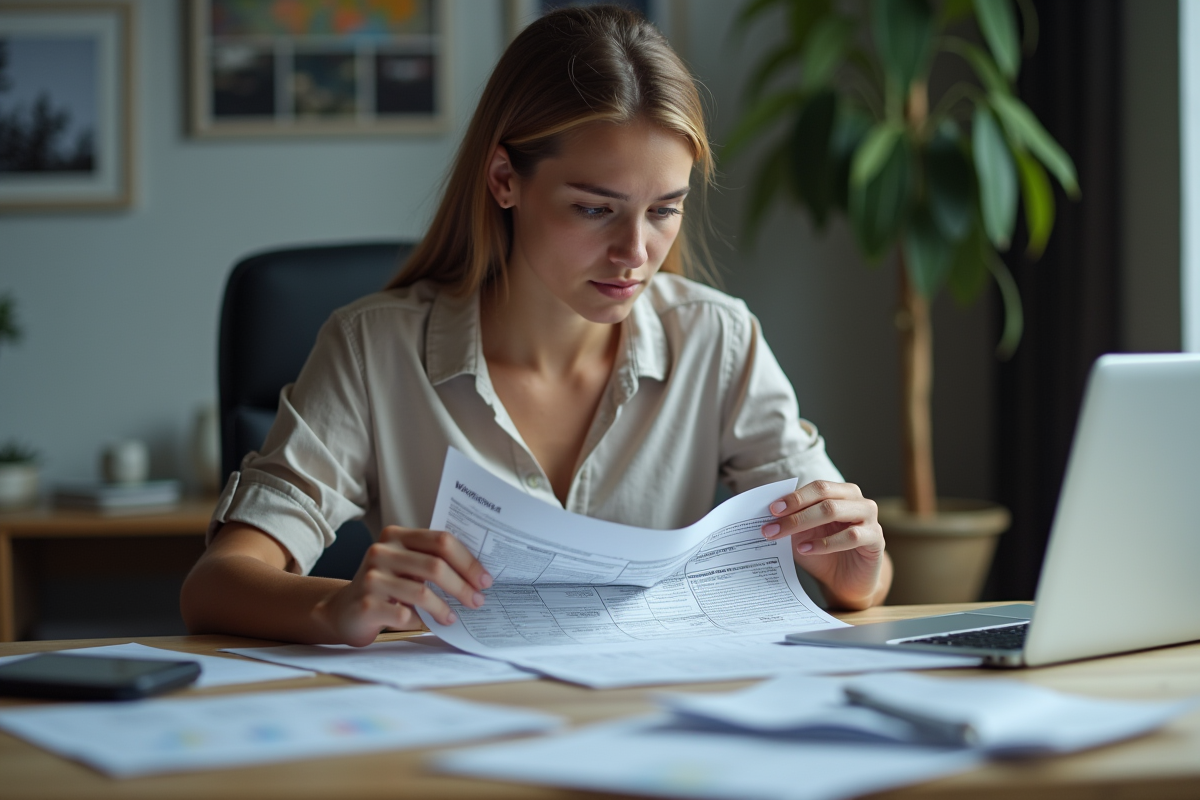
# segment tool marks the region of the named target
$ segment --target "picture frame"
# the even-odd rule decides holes
[[[252,0],[190,0],[187,17],[188,131],[194,137],[254,137],[444,133],[451,128],[451,48],[449,0],[320,0],[283,4]]]
[[[24,212],[122,209],[132,205],[134,194],[133,143],[134,137],[133,108],[134,10],[131,2],[69,3],[46,1],[0,4],[0,212]]]

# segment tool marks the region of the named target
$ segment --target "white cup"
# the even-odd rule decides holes
[[[101,471],[104,481],[111,483],[134,484],[144,482],[149,476],[149,454],[146,445],[139,440],[129,439],[109,444],[104,447],[101,458]]]

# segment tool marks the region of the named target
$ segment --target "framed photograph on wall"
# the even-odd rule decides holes
[[[0,3],[0,211],[85,210],[129,207],[133,193],[132,146],[133,131],[132,96],[133,10],[127,2],[74,4],[45,1],[34,3]]]
[[[449,128],[449,63],[448,0],[191,0],[188,31],[189,125],[192,135],[204,137],[230,136],[425,133],[443,132]]]

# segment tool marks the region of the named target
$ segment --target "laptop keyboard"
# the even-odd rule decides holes
[[[904,643],[932,644],[945,646],[1011,650],[1023,649],[1029,622],[1022,622],[1015,624],[983,629],[948,633],[919,638],[905,639]]]

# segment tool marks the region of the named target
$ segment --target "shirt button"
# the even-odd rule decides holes
[[[526,483],[531,489],[535,489],[539,488],[540,484],[540,479],[538,475],[534,474],[529,474],[526,478]]]

